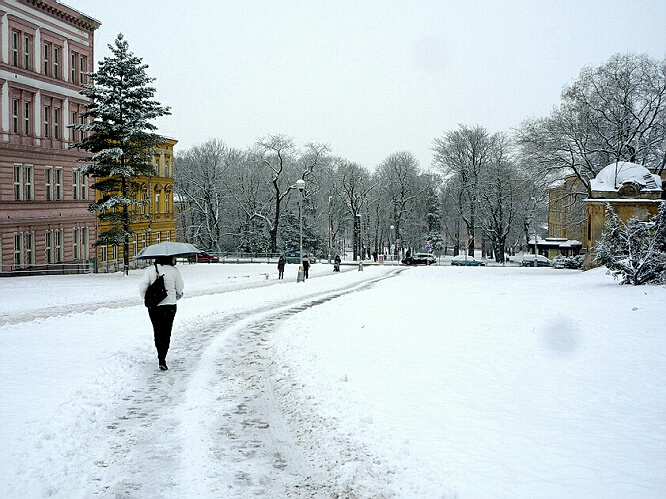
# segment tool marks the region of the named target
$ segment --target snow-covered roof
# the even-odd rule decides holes
[[[616,162],[607,166],[598,173],[595,179],[591,180],[590,184],[592,191],[613,191],[617,193],[624,183],[631,182],[641,185],[641,191],[661,191],[661,179],[659,175],[653,174],[644,166],[628,162]]]

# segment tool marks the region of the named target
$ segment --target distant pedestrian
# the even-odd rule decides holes
[[[144,297],[149,286],[159,275],[164,275],[164,284],[168,294],[157,306],[147,308],[153,326],[155,346],[157,350],[159,370],[167,370],[166,357],[169,349],[173,323],[176,312],[176,301],[182,297],[184,285],[181,275],[175,265],[175,258],[168,256],[163,256],[155,258],[155,264],[146,269],[139,287],[140,297]]]
[[[310,263],[307,253],[303,258],[303,266],[305,280],[309,278],[309,273]]]
[[[278,268],[279,276],[278,274],[278,279],[283,279],[286,261],[283,253],[279,258],[277,266]]]
[[[377,262],[378,258],[378,254],[376,250],[374,251],[373,251],[372,255],[374,263],[375,262]]]

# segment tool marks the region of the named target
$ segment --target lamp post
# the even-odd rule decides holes
[[[330,265],[331,261],[331,251],[332,237],[331,239],[332,233],[332,227],[331,210],[331,206],[332,196],[329,196],[328,203],[328,262]]]
[[[305,181],[302,179],[298,179],[295,184],[296,188],[300,191],[299,216],[300,224],[300,265],[298,274],[297,278],[297,282],[304,282],[303,252],[303,236],[302,231],[303,225],[302,220],[302,216],[303,194],[305,186]]]
[[[391,260],[393,260],[393,251],[391,247],[391,239],[390,241],[391,235],[395,229],[394,225],[390,225],[389,242],[389,253],[391,256]],[[394,243],[395,241],[395,236],[394,238]]]
[[[537,265],[537,226],[536,215],[537,201],[535,197],[531,197],[530,199],[535,202],[534,203],[534,211],[532,216],[532,220],[534,225],[534,257],[535,255],[534,261],[534,265],[533,265],[536,269]]]

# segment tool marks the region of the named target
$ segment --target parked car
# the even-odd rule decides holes
[[[430,265],[438,263],[436,259],[432,254],[426,253],[418,253],[406,258],[402,260],[402,263],[406,265]]]
[[[453,257],[451,261],[451,266],[486,266],[486,263],[480,260],[478,260],[473,257],[464,255],[458,255]]]
[[[201,262],[210,263],[219,263],[219,256],[209,254],[205,252],[200,252],[202,253],[192,254],[187,257],[189,263]]]
[[[285,259],[287,263],[296,263],[300,264],[301,260],[300,253],[299,251],[290,251],[285,253]],[[314,257],[306,254],[311,264],[317,263]]]
[[[552,261],[546,257],[542,255],[537,255],[537,267],[552,267]],[[524,255],[520,265],[523,267],[534,267],[534,261],[535,257],[532,253],[531,255]]]

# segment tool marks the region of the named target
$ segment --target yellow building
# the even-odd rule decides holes
[[[605,207],[608,202],[620,219],[625,222],[633,217],[642,220],[647,220],[656,214],[662,197],[662,180],[659,175],[653,174],[643,166],[627,162],[618,162],[607,166],[591,182],[591,197],[585,200],[588,212],[586,245],[588,249],[585,262],[586,269],[594,266],[594,246],[601,239],[605,222]]]
[[[139,251],[149,245],[176,239],[176,223],[174,213],[174,172],[173,149],[177,142],[173,139],[164,137],[165,142],[161,147],[156,148],[152,160],[156,175],[134,178],[141,184],[136,198],[145,202],[144,206],[137,207],[139,217],[133,224],[135,235],[130,242],[130,263]],[[121,270],[123,266],[122,246],[97,246],[97,270],[104,272]],[[110,228],[109,224],[98,220],[97,234],[101,233]],[[99,199],[100,193],[96,193]]]

